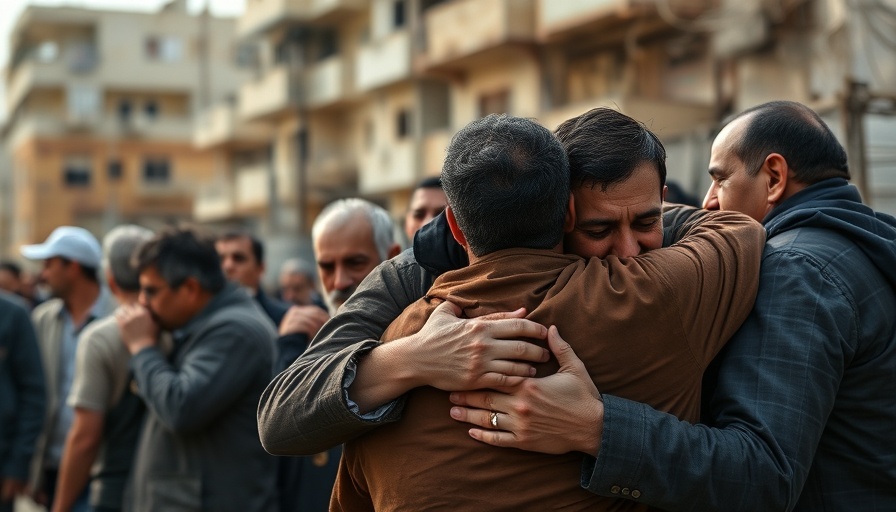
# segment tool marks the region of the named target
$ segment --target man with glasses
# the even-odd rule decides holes
[[[225,280],[213,240],[187,228],[171,228],[159,233],[138,249],[133,258],[139,271],[140,292],[139,304],[121,307],[117,314],[123,342],[132,355],[131,365],[136,385],[149,410],[138,445],[132,476],[133,492],[132,510],[136,512],[166,510],[267,511],[275,509],[275,459],[264,452],[259,440],[254,414],[261,394],[272,376],[275,332],[270,322],[261,316],[252,298]],[[160,330],[172,332],[174,341],[172,355],[167,359],[158,348]]]

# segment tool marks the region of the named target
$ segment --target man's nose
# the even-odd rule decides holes
[[[611,254],[620,258],[627,258],[637,256],[641,251],[641,247],[635,234],[630,229],[623,229],[620,233],[615,242],[611,251]]]
[[[703,201],[702,208],[709,210],[719,210],[720,207],[717,195],[716,186],[715,182],[713,182],[708,189]]]
[[[334,288],[338,290],[345,290],[350,288],[354,285],[354,281],[352,277],[350,272],[338,265],[335,272]]]

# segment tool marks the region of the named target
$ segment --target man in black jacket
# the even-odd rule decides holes
[[[42,367],[34,330],[27,311],[17,297],[0,292],[0,512],[12,512],[14,498],[23,493],[28,479],[29,462],[34,452],[36,440],[41,431],[44,419],[45,395]]]

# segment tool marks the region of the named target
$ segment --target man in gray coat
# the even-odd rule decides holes
[[[117,314],[123,342],[132,355],[131,365],[138,390],[149,410],[138,445],[133,474],[132,511],[213,511],[266,512],[275,508],[275,459],[264,451],[258,437],[255,414],[259,398],[272,376],[275,332],[269,320],[246,292],[225,281],[213,240],[190,229],[171,229],[161,232],[138,249],[134,257],[140,274],[139,304],[120,308]],[[172,332],[174,340],[173,354],[167,359],[158,348],[159,331],[163,329]]]

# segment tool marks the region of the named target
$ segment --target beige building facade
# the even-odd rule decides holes
[[[16,22],[12,32],[8,67],[5,71],[7,122],[4,132],[4,146],[11,163],[6,179],[11,200],[2,227],[3,252],[15,256],[19,245],[42,241],[55,227],[66,224],[83,226],[101,237],[110,227],[123,222],[136,222],[152,228],[192,218],[195,195],[213,175],[220,159],[213,150],[194,147],[194,115],[201,107],[229,94],[249,75],[239,65],[234,20],[187,13],[186,0],[176,0],[151,13],[36,6],[27,7]]]
[[[768,2],[756,0],[248,0],[237,31],[242,42],[257,45],[259,57],[255,78],[241,85],[236,108],[238,122],[262,124],[273,133],[267,153],[246,169],[232,169],[229,192],[196,204],[218,205],[208,220],[259,214],[282,230],[307,234],[316,213],[330,200],[355,194],[377,201],[401,220],[412,188],[421,178],[438,174],[451,133],[473,120],[494,111],[534,118],[550,128],[595,106],[612,106],[646,123],[667,145],[669,178],[694,195],[701,195],[708,182],[706,172],[711,138],[726,115],[765,101],[787,99],[801,101],[820,111],[849,149],[856,181],[873,206],[896,212],[896,67],[896,51],[883,31],[894,15],[878,2],[827,0]]]

